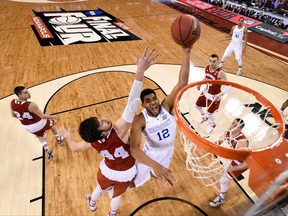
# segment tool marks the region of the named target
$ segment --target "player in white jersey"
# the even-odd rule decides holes
[[[230,34],[226,36],[228,38],[232,37],[232,39],[230,43],[226,49],[220,63],[219,67],[221,67],[221,69],[226,58],[227,57],[231,56],[232,52],[234,51],[235,56],[238,63],[239,68],[237,74],[238,75],[240,76],[242,72],[242,41],[244,37],[244,43],[243,54],[245,54],[247,42],[248,33],[247,28],[243,27],[244,19],[243,17],[240,17],[238,21],[238,25],[232,27]]]
[[[141,92],[142,107],[145,108],[142,112],[135,116],[132,124],[132,128],[130,136],[130,148],[132,156],[136,159],[137,175],[134,181],[137,188],[150,179],[151,173],[165,184],[168,183],[173,186],[173,181],[177,181],[171,174],[172,171],[168,170],[174,151],[174,141],[176,134],[176,126],[173,108],[176,95],[182,87],[188,84],[190,60],[190,53],[192,46],[187,47],[182,47],[183,53],[182,63],[179,75],[178,82],[169,95],[160,103],[153,89],[146,89]],[[141,137],[141,132],[146,140],[143,151],[140,149]]]

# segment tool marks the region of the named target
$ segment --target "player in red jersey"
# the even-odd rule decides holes
[[[245,125],[244,121],[240,118],[236,118],[232,123],[230,127],[229,128],[220,139],[215,142],[215,144],[221,144],[226,140],[231,148],[236,149],[247,148],[249,144],[249,142],[245,136],[242,132],[242,130]],[[212,201],[210,202],[210,206],[215,207],[217,207],[225,202],[225,193],[227,192],[228,188],[228,182],[234,178],[236,178],[249,168],[248,164],[244,161],[233,160],[229,169],[227,176],[221,178],[220,181],[221,191],[219,195]]]
[[[206,133],[211,133],[216,126],[215,121],[214,112],[218,112],[219,107],[221,98],[223,95],[229,93],[231,90],[231,86],[226,86],[225,91],[221,91],[221,85],[209,84],[203,91],[196,102],[196,103],[195,107],[198,109],[202,116],[200,122],[201,123],[202,123],[208,120],[208,117],[210,119],[211,123],[209,127],[206,131]],[[205,69],[205,76],[203,80],[219,80],[228,81],[225,73],[220,66],[219,68],[218,66],[219,58],[216,54],[212,54],[210,57],[210,63]],[[207,117],[205,114],[203,107],[208,107],[207,112]],[[196,89],[200,90],[201,85],[198,85]]]
[[[137,69],[134,82],[129,95],[128,102],[121,117],[116,122],[113,127],[111,121],[104,118],[100,119],[93,117],[85,120],[80,124],[79,131],[81,137],[84,141],[76,143],[72,137],[69,128],[66,130],[63,126],[58,129],[59,133],[65,137],[70,147],[73,152],[84,151],[94,148],[105,158],[100,163],[100,167],[97,176],[97,186],[91,196],[90,192],[86,197],[86,201],[89,207],[92,212],[97,211],[96,202],[101,196],[103,192],[109,191],[108,195],[112,198],[111,203],[111,209],[109,216],[117,215],[121,196],[129,187],[133,182],[136,176],[137,170],[135,164],[135,159],[130,155],[130,150],[128,130],[132,122],[140,101],[140,95],[142,88],[144,73],[150,66],[158,62],[152,62],[158,55],[158,54],[151,58],[154,48],[146,57],[147,46],[142,57],[140,60],[135,53],[136,63],[137,61]]]
[[[48,156],[49,161],[53,159],[53,150],[48,147],[46,139],[46,132],[44,131],[51,129],[55,136],[59,145],[63,145],[63,137],[59,136],[54,125],[53,119],[58,121],[61,119],[55,115],[47,115],[42,112],[39,108],[36,103],[27,101],[31,96],[27,89],[23,86],[19,86],[14,89],[14,93],[18,96],[18,99],[13,99],[11,102],[11,113],[12,117],[18,118],[24,126],[27,131],[35,135],[36,138],[38,138]]]

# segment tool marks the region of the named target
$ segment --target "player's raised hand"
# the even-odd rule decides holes
[[[153,61],[159,54],[154,55],[156,56],[151,57],[151,56],[155,49],[154,48],[150,51],[148,55],[147,54],[148,47],[146,47],[141,58],[139,59],[137,55],[137,54],[134,53],[135,58],[137,65],[137,70],[136,74],[140,72],[141,73],[145,72],[150,66],[155,64],[159,62],[160,61],[153,62]]]
[[[176,178],[170,173],[174,173],[171,170],[167,169],[161,165],[159,164],[156,165],[158,166],[153,167],[154,172],[156,176],[163,184],[164,185],[166,185],[168,182],[168,185],[174,187],[174,186],[173,182],[177,182]]]
[[[71,135],[70,129],[68,126],[68,131],[64,126],[60,126],[62,127],[56,128],[56,129],[60,136],[64,136],[63,137],[67,138],[67,136]]]

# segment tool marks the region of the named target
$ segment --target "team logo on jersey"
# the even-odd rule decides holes
[[[35,17],[29,15],[34,25],[31,26],[41,46],[69,45],[76,44],[96,43],[103,42],[128,41],[135,40],[141,40],[141,39],[128,31],[133,29],[127,25],[122,21],[102,10],[98,8],[98,10],[74,11],[67,12],[64,10],[53,12],[37,12],[33,10]]]
[[[167,119],[167,114],[166,114],[162,116],[163,121],[164,120]]]

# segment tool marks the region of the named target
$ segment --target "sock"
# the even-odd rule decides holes
[[[49,149],[49,148],[47,144],[47,142],[42,142],[44,143],[41,143],[46,153]]]
[[[119,197],[112,198],[110,205],[111,206],[111,210],[111,214],[114,215],[116,214],[118,209],[120,205],[120,201],[121,195],[117,196]],[[112,209],[116,209],[116,211],[113,211]]]
[[[91,198],[89,205],[93,207],[96,205],[96,201],[95,203]]]
[[[283,114],[283,110],[279,110],[280,114]]]

